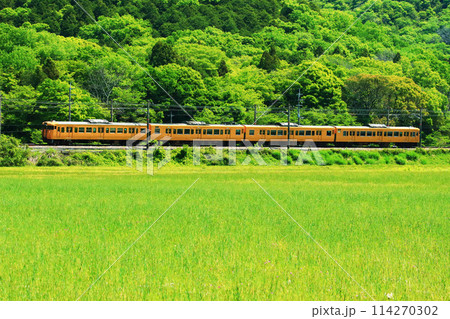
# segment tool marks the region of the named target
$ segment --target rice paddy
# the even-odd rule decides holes
[[[369,167],[345,166],[315,167],[166,167],[152,177],[125,167],[1,168],[0,174],[0,300],[149,300],[373,300],[414,300],[448,300],[449,256],[450,166],[382,166]],[[354,279],[350,278],[317,244],[321,245]],[[257,185],[253,178],[272,196],[274,201]],[[317,242],[312,240],[301,228],[302,226]],[[147,230],[138,242],[134,241]]]

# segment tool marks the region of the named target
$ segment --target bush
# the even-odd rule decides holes
[[[364,162],[361,158],[356,155],[353,157],[353,162],[354,160],[355,164],[360,165],[364,164]]]
[[[397,156],[394,157],[394,159],[396,163],[396,164],[400,165],[404,165],[406,164],[406,160],[404,158],[397,155]]]
[[[406,159],[410,161],[417,161],[419,157],[418,154],[413,151],[410,151],[406,152]]]
[[[0,166],[8,167],[21,166],[25,166],[28,162],[28,157],[30,156],[30,152],[27,146],[22,146],[19,140],[13,137],[8,136],[4,135],[0,135]]]
[[[63,166],[64,164],[61,159],[58,152],[56,150],[52,149],[48,149],[45,153],[42,154],[38,161],[36,165],[39,166]]]

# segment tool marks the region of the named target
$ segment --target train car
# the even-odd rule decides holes
[[[385,125],[375,124],[371,124],[368,126],[336,126],[336,142],[338,145],[349,144],[371,144],[369,143],[379,144],[385,146],[391,143],[398,145],[411,146],[418,145],[420,138],[420,129],[413,127],[389,127]]]
[[[289,140],[292,142],[302,143],[308,140],[314,141],[316,143],[330,143],[334,142],[335,136],[335,127],[331,126],[303,126],[291,123]],[[288,123],[281,123],[278,125],[245,125],[246,135],[246,140],[253,142],[255,142],[263,140],[267,142],[282,141],[287,141],[288,137]]]
[[[151,139],[156,141],[161,140],[167,140],[173,143],[191,142],[195,140],[214,141],[222,141],[226,142],[233,141],[242,142],[245,134],[245,127],[242,125],[207,124],[201,122],[188,122],[185,124],[150,124],[151,134]]]
[[[43,140],[51,144],[60,144],[76,142],[90,142],[94,141],[105,142],[124,142],[134,137],[139,134],[141,140],[145,139],[146,124],[134,123],[113,123],[103,120],[88,120],[84,122],[70,122],[48,121],[44,122],[43,125],[42,132]]]

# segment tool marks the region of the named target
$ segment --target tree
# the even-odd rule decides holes
[[[276,70],[279,66],[280,61],[277,55],[276,48],[272,46],[269,51],[264,51],[259,64],[258,67],[262,69],[264,69],[270,72]]]
[[[47,58],[44,63],[42,67],[42,71],[51,79],[53,80],[57,80],[58,79],[60,75],[55,63],[51,58]]]
[[[164,65],[172,63],[177,63],[178,59],[177,53],[175,51],[170,45],[165,42],[161,41],[159,41],[153,46],[152,51],[149,57],[149,63],[155,67]]]
[[[218,75],[221,77],[225,76],[229,71],[226,61],[223,59],[222,59],[219,64],[218,70]]]
[[[399,52],[397,52],[393,59],[393,63],[397,63],[401,60],[401,56]]]

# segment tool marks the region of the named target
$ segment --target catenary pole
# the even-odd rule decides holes
[[[71,83],[70,81],[69,92],[69,123],[71,120],[71,103],[72,105],[71,94],[72,89],[71,87]]]

